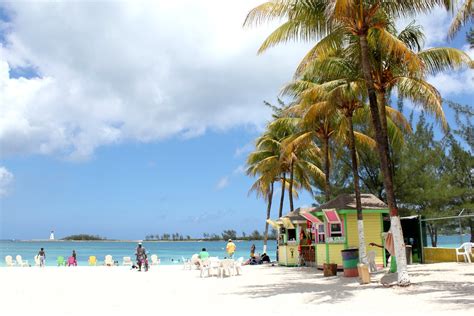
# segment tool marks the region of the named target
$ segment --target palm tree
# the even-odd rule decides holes
[[[396,256],[398,265],[398,285],[409,285],[410,281],[406,267],[406,257],[404,249],[402,232],[394,192],[393,181],[388,158],[389,148],[387,139],[383,137],[376,92],[372,75],[372,68],[368,40],[369,35],[375,30],[379,32],[381,41],[379,45],[387,47],[390,54],[399,56],[409,69],[419,67],[420,62],[416,55],[412,53],[408,47],[387,31],[387,26],[391,19],[402,16],[407,16],[422,12],[426,12],[442,4],[443,0],[408,0],[399,2],[395,1],[333,0],[307,0],[303,1],[293,0],[274,0],[263,4],[251,10],[246,19],[244,25],[258,24],[276,19],[286,18],[287,20],[265,40],[259,50],[261,52],[274,45],[292,40],[319,41],[310,53],[317,54],[335,46],[341,46],[349,35],[357,37],[359,45],[359,53],[363,77],[365,81],[371,114],[371,119],[375,132],[377,146],[391,220],[391,227],[394,238]]]
[[[252,186],[249,192],[256,192],[257,197],[263,196],[267,203],[267,208],[264,239],[264,253],[266,251],[268,236],[268,219],[270,219],[274,188],[274,182],[276,181],[276,177],[279,173],[279,155],[278,151],[275,151],[275,146],[269,146],[268,143],[272,136],[268,131],[267,133],[260,137],[257,143],[256,151],[249,154],[247,161],[248,168],[247,169],[247,174],[254,176],[258,175],[259,177]]]
[[[448,10],[455,14],[448,31],[448,36],[451,40],[455,36],[461,27],[466,24],[469,20],[474,21],[474,15],[473,0],[464,0],[460,6],[455,6],[459,1],[451,0],[445,0],[445,5]],[[456,11],[457,8],[457,13]]]
[[[290,205],[290,212],[294,211],[293,195],[295,195],[295,191],[294,188],[296,179],[300,187],[312,192],[311,183],[325,178],[325,176],[318,166],[320,158],[320,150],[312,140],[312,132],[296,132],[289,136],[282,141],[282,147],[283,149],[280,158],[282,165],[288,166],[290,179],[288,189]],[[297,124],[299,119],[297,118],[283,118],[274,122],[274,124]]]

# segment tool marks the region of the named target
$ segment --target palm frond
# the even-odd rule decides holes
[[[436,88],[424,80],[410,77],[398,77],[393,80],[397,82],[398,93],[401,97],[412,100],[415,105],[422,104],[424,109],[428,112],[434,114],[438,122],[440,122],[444,130],[448,130],[448,125],[442,107],[442,101],[441,96]]]
[[[464,2],[457,12],[449,28],[448,33],[448,37],[449,39],[453,39],[456,34],[462,26],[466,24],[469,20],[474,20],[474,15],[473,4],[472,0],[464,0]]]
[[[471,60],[469,56],[464,52],[458,49],[452,48],[443,48],[432,48],[418,53],[419,58],[421,59],[427,72],[433,74],[447,70],[459,69],[466,66],[469,67]]]

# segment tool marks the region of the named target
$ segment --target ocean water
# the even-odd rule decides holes
[[[73,249],[76,250],[79,265],[87,265],[88,258],[92,255],[96,256],[101,263],[106,255],[110,255],[121,264],[123,256],[130,256],[134,261],[134,254],[137,242],[110,242],[106,241],[98,242],[68,242],[31,241],[27,242],[19,241],[0,241],[0,266],[5,266],[5,256],[10,255],[14,257],[19,254],[24,260],[28,260],[30,264],[34,265],[34,257],[38,252],[41,247],[45,248],[47,258],[46,265],[51,266],[55,266],[57,256],[63,256],[66,258],[71,255]],[[226,242],[222,241],[206,241],[200,242],[195,241],[191,242],[144,242],[144,246],[149,254],[157,254],[161,260],[161,264],[167,265],[180,264],[182,256],[189,259],[193,254],[198,253],[202,248],[206,248],[209,252],[211,256],[216,256],[223,258],[227,255],[225,251]],[[236,258],[241,257],[248,258],[250,253],[250,248],[252,244],[256,244],[256,251],[261,253],[263,249],[263,241],[234,241],[237,247],[236,252]],[[438,247],[444,247],[453,248],[458,247],[463,242],[469,241],[470,235],[454,235],[452,236],[438,236]],[[272,240],[268,241],[267,252],[272,260],[275,260],[276,246],[276,241]],[[428,238],[428,246],[432,246],[429,238]]]
[[[10,255],[14,258],[20,254],[24,260],[28,260],[30,265],[34,265],[34,258],[42,246],[46,251],[46,266],[55,266],[57,256],[64,256],[66,260],[72,253],[74,249],[77,254],[78,265],[84,266],[88,264],[88,258],[92,255],[96,256],[99,263],[103,261],[106,255],[110,255],[121,264],[124,256],[130,256],[134,261],[134,255],[137,242],[110,242],[106,241],[98,242],[76,242],[58,241],[54,242],[46,241],[0,241],[0,266],[5,266],[5,256]],[[182,256],[189,259],[193,254],[198,253],[202,248],[206,248],[211,256],[216,256],[220,258],[227,256],[225,249],[227,242],[221,241],[213,241],[199,242],[195,241],[185,242],[144,242],[143,244],[149,254],[157,254],[161,261],[161,264],[167,265],[180,264]],[[256,248],[256,252],[261,253],[263,249],[263,241],[234,241],[237,247],[235,257],[249,258],[251,245],[255,244]],[[276,241],[272,240],[268,242],[267,251],[271,259],[275,261],[276,245]]]

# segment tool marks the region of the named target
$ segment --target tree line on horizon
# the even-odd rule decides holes
[[[226,241],[230,239],[235,240],[263,240],[264,236],[257,230],[252,231],[250,234],[243,232],[239,235],[235,230],[230,229],[224,230],[221,234],[211,233],[203,233],[201,238],[194,238],[189,235],[183,236],[182,234],[178,233],[171,234],[167,233],[159,234],[150,234],[145,236],[145,240],[148,241],[194,241],[192,240],[218,241],[222,240]],[[269,235],[269,239],[275,240],[277,238],[277,234],[276,230],[272,230]]]
[[[440,0],[383,1],[345,0],[273,0],[257,6],[248,13],[243,25],[250,27],[280,21],[279,25],[263,42],[257,53],[262,53],[275,46],[297,41],[315,44],[299,63],[292,78],[283,88],[280,95],[286,99],[275,106],[265,103],[273,108],[273,117],[262,134],[256,139],[254,151],[249,154],[247,161],[247,174],[257,178],[250,190],[267,202],[266,217],[270,219],[274,194],[280,193],[278,217],[283,215],[284,201],[287,194],[290,212],[295,209],[294,200],[302,190],[312,193],[316,203],[327,202],[341,193],[355,193],[357,214],[360,262],[366,263],[361,191],[373,193],[386,202],[390,211],[391,230],[393,234],[398,271],[398,285],[410,285],[399,215],[405,213],[450,215],[461,209],[472,209],[474,203],[473,180],[474,176],[472,110],[471,105],[462,105],[443,100],[437,88],[428,82],[429,76],[474,66],[473,62],[465,52],[451,47],[438,47],[424,48],[425,35],[422,27],[413,22],[400,29],[396,26],[396,19],[430,12],[437,7],[443,7],[455,14],[452,24],[446,34],[451,40],[463,25],[473,21],[472,0],[465,0],[459,8],[452,1]],[[456,127],[448,127],[443,108],[447,103],[455,113]],[[435,138],[434,124],[425,119],[430,114],[442,133],[442,138]],[[436,231],[436,223],[429,223],[428,228],[434,237]],[[472,46],[472,30],[466,36]],[[268,223],[265,224],[264,241],[268,233]],[[412,110],[406,111],[404,104],[409,104]]]

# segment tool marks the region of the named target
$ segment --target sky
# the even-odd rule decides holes
[[[249,232],[264,229],[265,202],[247,193],[253,181],[244,174],[246,156],[253,149],[253,141],[263,129],[271,114],[262,101],[274,102],[282,86],[291,79],[295,67],[310,47],[310,43],[291,43],[274,48],[259,57],[256,53],[259,45],[277,24],[253,28],[241,28],[248,11],[263,1],[259,0],[228,1],[20,1],[0,1],[0,239],[28,239],[47,238],[52,228],[59,237],[77,233],[89,233],[117,239],[142,239],[146,234],[180,233],[200,238],[204,232],[219,233],[225,229]],[[440,74],[429,79],[445,98],[468,104],[474,95],[473,70],[462,70],[455,73]],[[426,47],[445,46],[450,15],[440,8],[429,15],[418,17],[426,32]],[[464,31],[449,45],[469,51],[464,39]],[[313,201],[309,194],[302,194],[296,205],[310,205]],[[447,120],[453,124],[452,113],[446,108]]]

